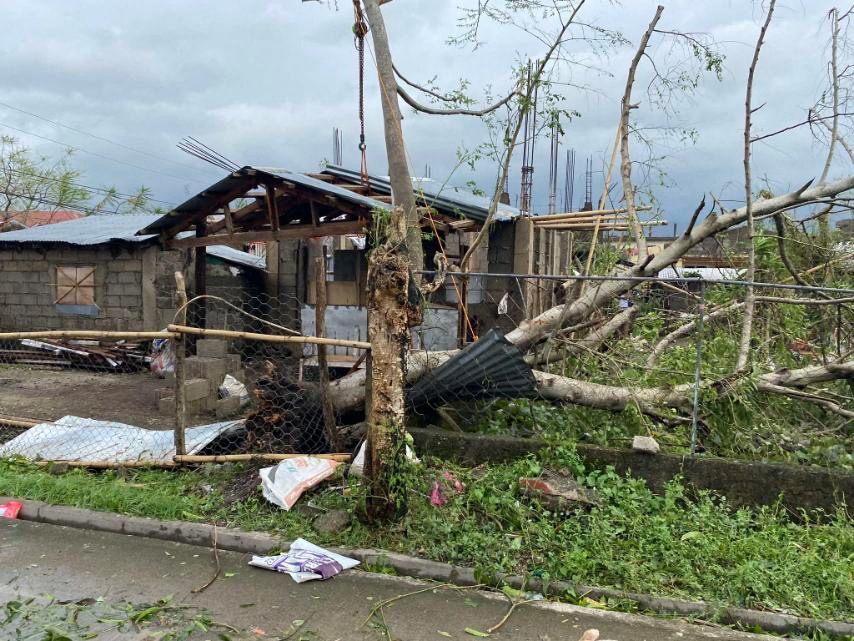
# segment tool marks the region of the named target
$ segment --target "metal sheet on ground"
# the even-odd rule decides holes
[[[107,461],[116,463],[141,461],[150,462],[171,462],[175,453],[172,430],[151,430],[115,422],[102,421],[74,416],[66,416],[54,422],[38,424],[0,447],[0,457],[21,456],[28,459],[81,461]],[[216,437],[231,429],[235,429],[243,424],[243,420],[233,420],[188,428],[186,432],[187,454],[196,454]]]

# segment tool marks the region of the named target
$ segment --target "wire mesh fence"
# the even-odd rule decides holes
[[[175,454],[202,457],[256,454],[310,454],[351,451],[363,433],[368,310],[363,306],[330,304],[319,312],[316,306],[289,296],[272,296],[235,288],[189,301],[186,324],[161,332],[44,332],[35,320],[30,335],[5,333],[0,341],[0,456],[122,464],[173,464]],[[697,452],[709,445],[699,392],[733,360],[732,345],[742,323],[738,312],[746,286],[728,273],[698,275],[683,269],[665,278],[644,279],[579,320],[562,324],[522,351],[512,342],[514,334],[539,315],[622,277],[567,280],[566,276],[497,274],[452,275],[424,304],[422,324],[413,328],[408,358],[407,421],[412,425],[437,425],[446,429],[529,436],[565,423],[567,440],[601,441],[596,433],[605,423],[563,409],[570,405],[592,411],[626,410],[643,419],[678,428],[684,451]],[[755,289],[763,310],[756,323],[753,349],[768,370],[829,362],[852,350],[851,289],[781,290],[768,287]],[[320,319],[326,344],[300,342],[316,333]],[[663,401],[647,390],[679,390]],[[832,401],[850,411],[850,399]]]

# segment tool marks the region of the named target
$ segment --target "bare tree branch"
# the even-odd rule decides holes
[[[756,255],[754,242],[755,230],[752,201],[751,167],[750,163],[751,153],[750,141],[751,121],[753,111],[752,104],[752,94],[754,77],[764,39],[772,18],[776,0],[770,0],[769,6],[764,23],[760,30],[748,74],[745,97],[745,113],[743,158],[744,170],[744,183],[748,237],[748,263],[746,279],[751,282],[755,279]],[[750,352],[750,342],[752,333],[754,314],[754,289],[752,284],[746,287],[744,314],[736,368],[740,370],[746,367]]]
[[[621,105],[620,138],[621,164],[621,174],[628,219],[635,238],[639,262],[647,258],[647,246],[643,230],[639,222],[636,209],[634,188],[631,178],[631,160],[629,150],[629,116],[631,109],[636,108],[631,103],[632,90],[638,65],[645,52],[652,34],[665,8],[659,5],[653,18],[643,35],[630,65]]]

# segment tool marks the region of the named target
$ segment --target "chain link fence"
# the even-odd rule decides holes
[[[316,306],[292,298],[223,288],[213,295],[191,300],[181,333],[40,332],[35,320],[31,335],[5,333],[0,340],[0,455],[113,464],[172,464],[176,453],[192,463],[204,457],[350,452],[364,433],[363,416],[368,311],[361,305],[328,305],[320,318]],[[714,444],[703,416],[700,388],[734,362],[732,344],[742,325],[738,308],[746,287],[734,271],[712,270],[703,274],[685,268],[655,279],[639,279],[635,287],[586,317],[561,328],[523,354],[504,337],[545,311],[615,279],[566,280],[565,276],[497,274],[452,275],[425,301],[422,325],[413,328],[408,361],[407,415],[410,425],[432,425],[456,431],[533,436],[564,430],[566,439],[627,445],[632,434],[650,433],[650,422],[668,427],[668,441],[693,453]],[[803,297],[850,298],[851,290],[773,290],[756,288],[763,310],[757,317],[753,349],[768,371],[828,362],[852,350],[851,308],[845,303],[804,304]],[[587,403],[584,394],[617,394],[616,390],[679,388],[684,402],[663,402],[655,412],[644,398],[631,395]],[[624,422],[607,409],[628,410],[636,427],[606,440],[610,424]],[[325,345],[302,341],[316,333],[321,319]],[[834,397],[836,406],[850,410],[851,401]],[[545,389],[547,376],[562,377],[553,387]]]

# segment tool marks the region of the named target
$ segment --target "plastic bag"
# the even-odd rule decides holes
[[[250,400],[248,391],[245,385],[229,374],[226,374],[222,384],[219,387],[219,394],[220,398],[239,397],[241,407],[247,404]]]
[[[11,501],[4,504],[0,504],[0,517],[12,519],[17,519],[19,513],[23,506],[22,502],[15,501]]]
[[[364,470],[366,450],[366,443],[364,440],[353,458],[349,471],[351,475],[357,476],[361,476],[364,474]],[[420,459],[418,459],[409,444],[412,442],[412,437],[407,433],[406,457],[409,461],[417,464],[420,463]]]
[[[300,538],[292,542],[288,552],[280,555],[266,557],[254,555],[250,561],[249,565],[288,574],[298,583],[314,580],[326,580],[346,569],[350,569],[359,564],[357,560],[334,553]]]
[[[288,510],[294,505],[304,491],[316,485],[332,474],[340,462],[308,456],[303,456],[284,460],[276,466],[263,468],[259,470],[262,483],[262,493],[267,500],[283,509]]]
[[[160,378],[165,378],[167,375],[175,372],[175,364],[176,358],[174,344],[170,339],[157,339],[153,341],[153,356],[150,365],[150,369],[153,374]]]

